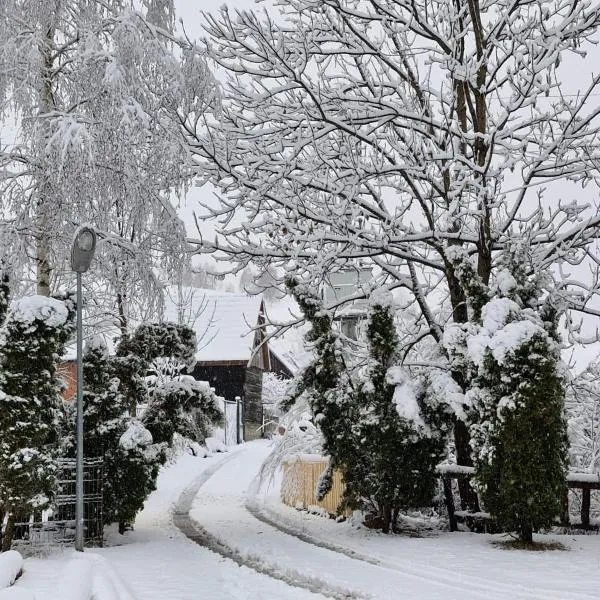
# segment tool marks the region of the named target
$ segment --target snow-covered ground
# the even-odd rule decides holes
[[[105,557],[127,585],[135,600],[265,600],[273,598],[288,600],[317,600],[324,597],[287,585],[234,563],[189,541],[173,526],[171,512],[180,495],[188,484],[208,469],[216,467],[221,460],[243,461],[243,452],[237,456],[242,447],[224,455],[217,455],[204,459],[187,455],[181,457],[176,464],[166,467],[158,478],[158,490],[153,493],[136,521],[135,530],[116,540],[122,545],[92,551]],[[73,553],[65,551],[43,559],[26,559],[24,573],[15,585],[33,590],[36,600],[64,600],[56,595],[61,574]]]
[[[600,586],[600,536],[556,536],[569,550],[533,553],[493,547],[492,536],[460,533],[432,533],[425,537],[389,536],[291,509],[280,504],[275,489],[258,494],[254,478],[270,448],[268,442],[254,442],[205,459],[185,455],[161,472],[157,489],[136,521],[135,531],[111,540],[119,545],[97,550],[125,583],[135,600],[260,599],[305,600],[325,597],[428,600],[517,599],[597,599]],[[44,559],[28,559],[16,586],[34,591],[36,600],[64,600],[57,597],[61,575],[72,555],[67,550]],[[202,547],[186,538],[173,524],[173,513],[193,502],[191,516],[212,540],[220,540],[223,552],[260,569],[262,574]],[[309,592],[301,587],[321,590],[323,595]]]
[[[246,446],[240,460],[229,462],[200,488],[191,514],[207,531],[247,556],[256,557],[283,570],[297,571],[322,582],[326,589],[350,589],[358,596],[381,599],[406,598],[423,600],[446,599],[596,599],[600,588],[600,536],[558,536],[554,538],[567,546],[569,551],[532,552],[500,549],[490,543],[504,537],[461,533],[436,533],[425,537],[389,536],[291,509],[279,503],[276,489],[254,498],[256,490],[251,481],[269,450],[268,443],[259,442]],[[314,546],[255,518],[247,509],[248,502],[252,511],[261,513],[290,532],[297,532],[303,539],[340,549],[342,553]]]

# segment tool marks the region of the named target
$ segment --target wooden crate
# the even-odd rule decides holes
[[[341,504],[344,491],[344,484],[340,472],[334,470],[332,488],[321,501],[316,500],[315,491],[319,478],[328,465],[328,458],[300,458],[293,461],[288,461],[283,463],[284,473],[281,488],[281,497],[283,502],[291,507],[306,509],[312,507],[320,507],[331,515],[339,514],[338,508]],[[347,510],[341,513],[346,515],[351,512]]]

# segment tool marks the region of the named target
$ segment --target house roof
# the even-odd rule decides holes
[[[283,334],[269,338],[269,348],[288,369],[291,373],[296,374],[308,365],[312,359],[312,352],[305,346],[304,337],[310,327],[306,323],[302,323],[297,326],[289,328]],[[298,320],[302,314],[298,305],[291,296],[287,296],[282,299],[267,303],[265,309],[268,322],[280,324],[292,323]],[[268,327],[271,332],[274,327]]]
[[[182,288],[180,292],[175,286],[166,289],[164,320],[178,322],[192,327],[196,333],[198,344],[196,360],[202,362],[225,361],[247,361],[251,358],[254,336],[251,330],[257,323],[262,297],[195,288]]]

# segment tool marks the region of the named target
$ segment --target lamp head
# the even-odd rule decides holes
[[[96,242],[96,234],[93,228],[86,226],[82,226],[76,233],[73,243],[71,255],[71,266],[73,271],[80,273],[86,272],[89,268],[95,252]]]

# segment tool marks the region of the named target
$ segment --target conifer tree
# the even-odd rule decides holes
[[[468,341],[470,353],[478,368],[471,396],[475,410],[471,431],[475,456],[476,475],[486,508],[502,528],[516,532],[523,541],[531,543],[533,532],[552,525],[560,513],[562,499],[566,490],[567,451],[568,445],[564,415],[564,381],[561,368],[557,328],[560,312],[553,306],[551,294],[542,300],[538,276],[527,276],[525,253],[521,249],[505,260],[505,268],[498,272],[498,295],[483,306],[481,327]]]
[[[61,381],[57,374],[57,361],[72,330],[74,307],[70,298],[60,299],[33,296],[20,299],[11,306],[3,328],[4,343],[0,351],[0,396],[2,403],[0,414],[0,473],[2,504],[8,517],[2,549],[11,548],[16,520],[49,506],[55,493],[57,465],[60,443],[60,419]]]
[[[129,418],[125,399],[119,390],[119,380],[115,375],[106,344],[101,337],[94,337],[86,345],[83,360],[84,384],[83,400],[84,404],[84,420],[85,454],[89,457],[102,457],[116,447],[118,440],[126,428]]]
[[[151,435],[139,421],[132,419],[109,452],[105,456],[104,468],[107,475],[105,481],[103,501],[103,517],[105,523],[119,523],[119,533],[124,533],[128,524],[132,523],[150,493],[156,489],[156,482],[160,467],[166,460],[166,444],[154,444]]]
[[[305,393],[314,416],[314,420],[323,434],[323,450],[330,458],[330,468],[339,468],[343,466],[344,457],[351,451],[354,445],[350,435],[355,417],[353,413],[354,406],[348,394],[338,392],[351,386],[338,336],[333,329],[331,315],[325,311],[321,299],[312,292],[311,288],[291,278],[287,283],[288,290],[294,296],[311,328],[306,337],[306,341],[313,345],[315,359],[304,371],[293,394],[296,398]],[[323,496],[328,490],[325,486],[319,491]]]
[[[342,457],[346,504],[353,508],[366,509],[375,515],[374,523],[387,533],[395,527],[399,510],[431,505],[435,488],[435,467],[440,460],[444,445],[442,437],[431,430],[430,425],[423,420],[419,398],[422,394],[417,386],[410,385],[402,369],[398,366],[396,353],[398,342],[391,302],[391,293],[378,290],[371,295],[371,312],[367,329],[369,352],[368,376],[351,396],[355,407],[353,411],[356,419],[352,427],[352,444],[349,455]]]
[[[1,327],[5,319],[9,304],[10,296],[10,278],[9,273],[4,264],[3,261],[0,261],[0,325]]]

